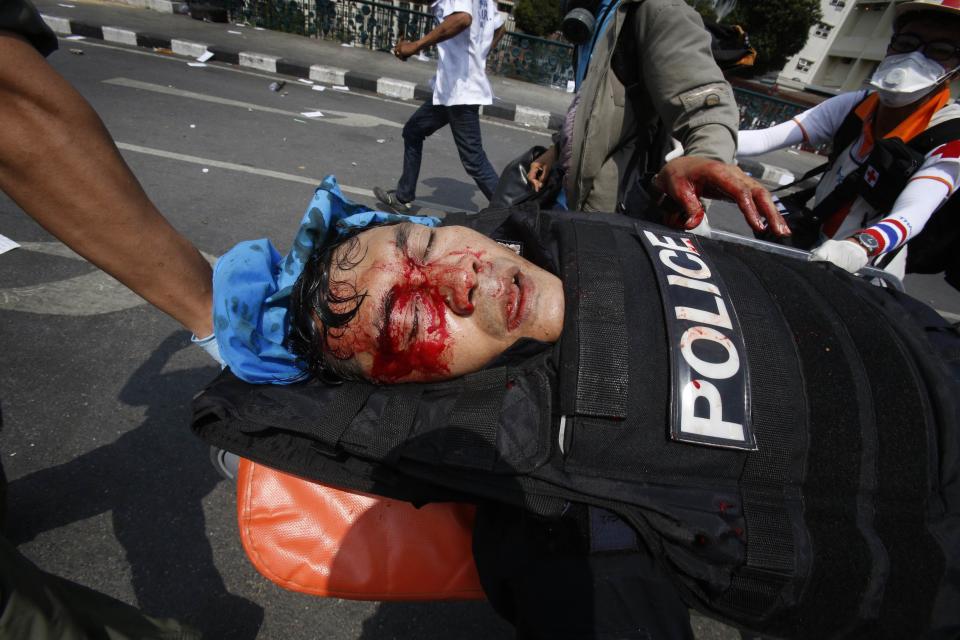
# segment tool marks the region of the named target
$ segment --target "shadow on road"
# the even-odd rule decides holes
[[[486,199],[480,193],[478,188],[471,182],[442,177],[433,177],[422,180],[420,184],[430,187],[433,191],[429,195],[421,194],[423,199],[451,211],[473,211],[479,208],[474,202],[475,197],[482,201],[480,208],[486,207]]]
[[[33,473],[9,484],[10,512],[20,515],[9,522],[9,536],[14,544],[21,544],[44,532],[111,511],[115,535],[125,551],[132,574],[132,584],[140,608],[152,615],[173,617],[202,631],[207,638],[255,639],[263,620],[262,607],[228,592],[214,563],[211,546],[207,538],[202,500],[220,480],[207,458],[205,447],[189,431],[189,404],[193,394],[212,378],[212,367],[161,373],[172,355],[190,344],[187,332],[178,332],[169,336],[130,378],[118,397],[126,405],[145,408],[144,422],[112,442],[61,465]]]

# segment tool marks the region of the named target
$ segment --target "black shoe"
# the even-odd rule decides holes
[[[228,480],[235,481],[237,474],[240,460],[237,455],[211,445],[210,450],[210,458],[212,463],[219,475]]]
[[[395,190],[385,190],[378,186],[373,189],[374,194],[379,202],[387,207],[394,212],[404,214],[409,214],[412,210],[412,204],[400,201],[397,197]]]

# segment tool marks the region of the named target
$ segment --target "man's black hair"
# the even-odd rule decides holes
[[[289,310],[290,314],[290,327],[285,346],[304,362],[309,373],[327,383],[335,384],[347,379],[356,379],[362,376],[351,354],[338,353],[329,347],[329,338],[339,338],[344,334],[346,325],[354,319],[367,296],[366,291],[358,291],[352,283],[342,280],[330,281],[332,270],[351,271],[366,257],[357,236],[363,232],[379,226],[389,226],[397,223],[390,222],[353,229],[333,242],[318,247],[309,257],[300,276],[292,287]]]

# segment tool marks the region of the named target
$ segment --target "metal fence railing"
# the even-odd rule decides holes
[[[390,51],[398,39],[416,40],[436,26],[433,14],[421,10],[425,5],[399,0],[395,3],[366,0],[225,0],[232,21],[244,21],[255,26],[340,42],[379,51]],[[538,84],[565,88],[568,81],[573,79],[573,46],[566,42],[541,38],[517,32],[508,32],[488,58],[487,67],[491,73]],[[740,127],[747,129],[761,128],[785,121],[806,108],[781,99],[737,87],[735,91],[741,114]],[[430,57],[436,56],[435,50],[423,52]]]
[[[735,87],[734,92],[740,112],[740,129],[756,129],[765,128],[788,120],[805,110],[809,107],[738,87]]]
[[[390,51],[398,39],[416,40],[435,27],[434,15],[420,10],[407,1],[393,4],[368,0],[226,0],[231,21],[246,21],[255,26],[341,42],[378,51]],[[490,72],[543,85],[564,86],[572,76],[572,45],[509,31],[488,58],[488,68]],[[435,50],[423,52],[429,57],[435,57]]]
[[[495,51],[491,51],[486,64],[489,72],[538,84],[565,88],[568,81],[574,78],[572,63],[573,46],[567,43],[554,40],[549,40],[521,33],[507,32]]]

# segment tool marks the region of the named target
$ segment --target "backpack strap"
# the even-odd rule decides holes
[[[907,145],[913,149],[925,155],[940,145],[956,140],[960,140],[960,117],[953,118],[929,128],[916,136]]]

